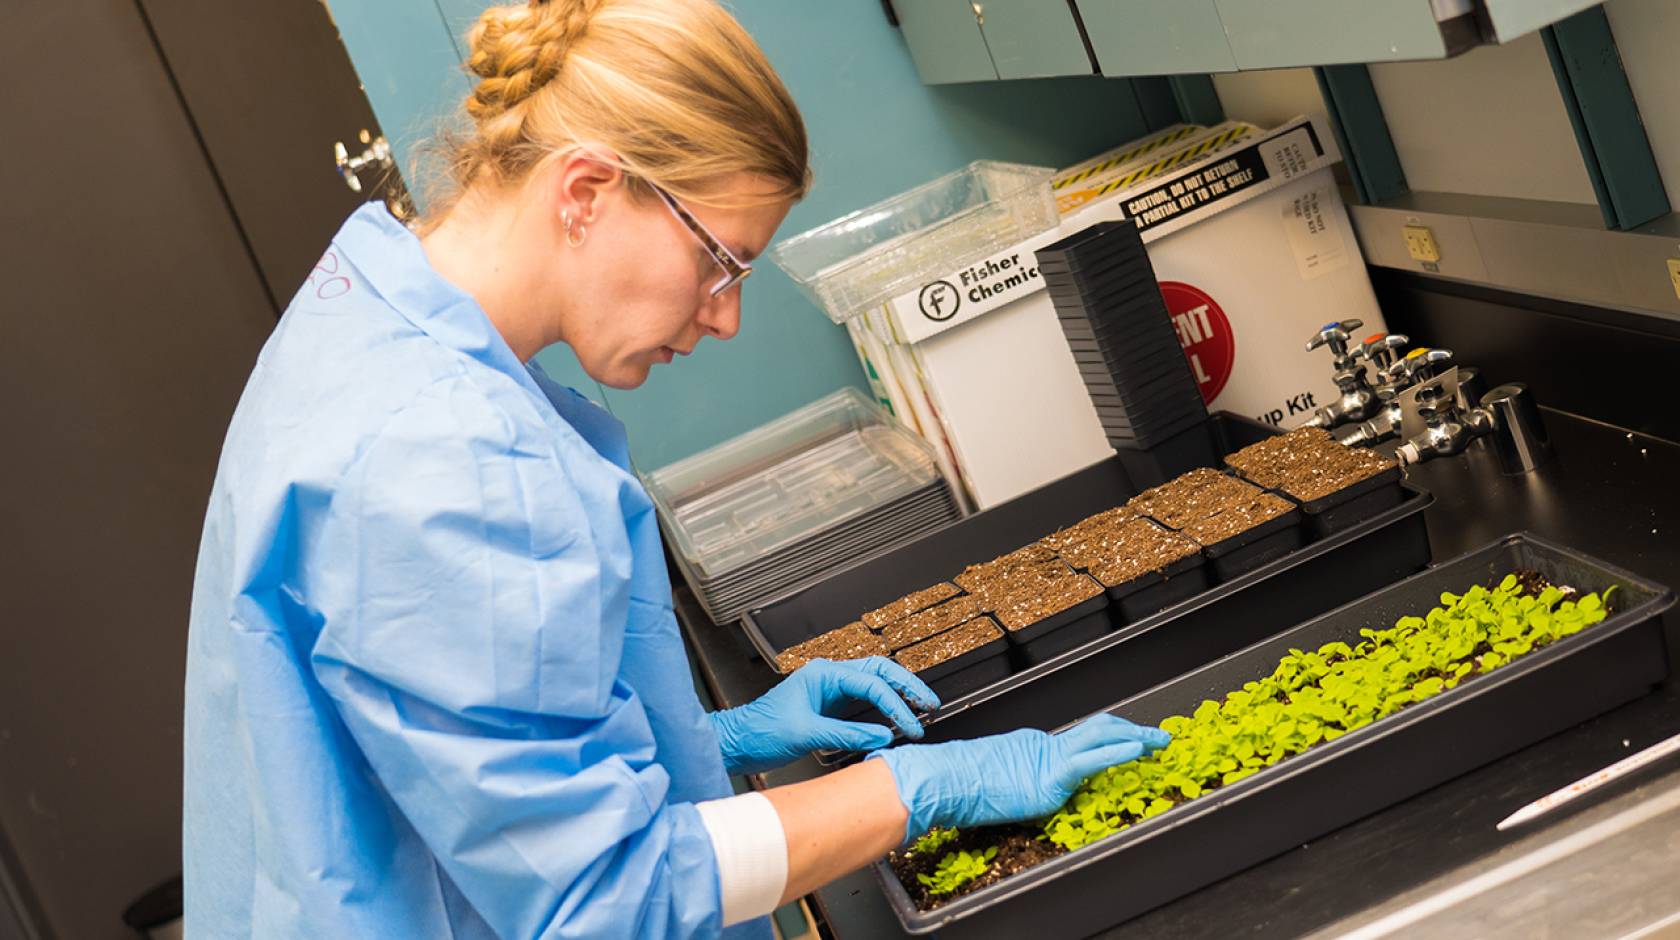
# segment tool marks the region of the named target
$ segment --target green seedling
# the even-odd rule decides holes
[[[955,829],[949,828],[934,827],[910,845],[908,850],[909,854],[930,855],[957,838],[959,832]]]
[[[1476,585],[1461,595],[1442,593],[1439,606],[1420,617],[1403,617],[1392,628],[1362,630],[1359,644],[1332,642],[1311,651],[1291,650],[1267,678],[1248,682],[1219,701],[1206,700],[1189,716],[1171,716],[1160,723],[1174,737],[1167,747],[1149,756],[1101,772],[1086,780],[1067,803],[1043,823],[1043,839],[1072,851],[1162,813],[1446,691],[1603,620],[1610,591],[1570,600],[1562,590],[1549,586],[1537,596],[1524,595],[1516,577],[1508,576],[1492,590]],[[980,872],[957,883],[946,879],[935,893],[949,893],[984,872],[984,859],[960,852],[965,872],[978,863]]]
[[[999,849],[994,846],[979,852],[959,851],[951,853],[941,859],[933,873],[918,875],[918,879],[932,897],[952,894],[986,873]]]

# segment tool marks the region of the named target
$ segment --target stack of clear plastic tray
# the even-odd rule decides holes
[[[961,514],[926,442],[900,425],[856,390],[845,389],[726,443],[646,475],[643,480],[656,505],[680,571],[713,621],[722,623],[846,565],[888,549],[956,520]]]
[[[1050,182],[1056,171],[1045,168],[978,160],[968,166],[775,245],[768,254],[835,322],[841,324],[936,277],[1008,248],[1033,235],[1053,228],[1060,223]]]

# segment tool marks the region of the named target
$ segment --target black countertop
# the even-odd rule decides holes
[[[1205,938],[1298,936],[1354,915],[1548,826],[1545,820],[1520,831],[1499,834],[1493,826],[1516,807],[1680,730],[1680,676],[1646,697],[1185,897],[1100,935],[1118,938]],[[1528,530],[1606,560],[1659,583],[1680,584],[1680,446],[1556,412],[1545,413],[1557,457],[1531,474],[1506,477],[1490,449],[1478,443],[1468,454],[1411,468],[1407,479],[1436,494],[1427,519],[1432,556],[1443,561],[1513,532]],[[703,677],[720,708],[736,705],[762,694],[777,680],[736,627],[711,624],[685,588],[677,590],[678,615]],[[838,940],[904,937],[869,869],[836,881],[815,894],[816,907]],[[754,781],[766,787],[820,775],[824,769],[809,758]],[[1578,802],[1584,807],[1625,792],[1647,777],[1642,773]],[[1671,663],[1680,652],[1680,614],[1667,618]]]

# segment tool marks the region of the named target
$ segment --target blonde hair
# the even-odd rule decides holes
[[[727,176],[745,171],[777,188],[758,202],[803,198],[811,185],[806,130],[796,105],[761,50],[740,24],[713,0],[532,0],[486,9],[468,35],[468,69],[480,80],[464,104],[472,131],[444,136],[443,149],[451,190],[433,201],[434,213],[445,212],[459,194],[476,182],[519,183],[544,161],[592,143],[609,148],[639,196],[641,182],[653,183],[681,197],[707,204],[708,189]]]

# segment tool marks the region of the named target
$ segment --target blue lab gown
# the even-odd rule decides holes
[[[229,429],[207,513],[192,603],[186,690],[184,840],[186,923],[190,938],[498,938],[712,936],[721,930],[716,857],[693,803],[731,795],[716,737],[692,687],[651,502],[630,469],[622,426],[602,410],[518,360],[473,300],[432,271],[417,239],[375,203],[347,220],[263,350]],[[730,935],[769,936],[767,919],[729,930]]]

